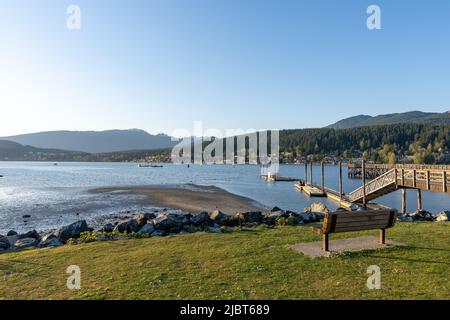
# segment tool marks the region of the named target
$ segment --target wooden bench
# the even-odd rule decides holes
[[[327,213],[322,224],[317,224],[313,226],[313,232],[323,236],[323,251],[329,251],[329,234],[334,233],[360,231],[365,230],[380,229],[380,244],[385,244],[385,230],[394,226],[397,212],[395,209],[389,209],[385,210],[369,210],[365,211],[343,212]]]

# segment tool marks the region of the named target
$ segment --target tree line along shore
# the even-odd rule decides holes
[[[407,123],[401,124],[373,126],[342,129],[329,128],[284,130],[280,130],[280,162],[285,163],[294,163],[304,161],[305,159],[319,161],[323,159],[342,160],[366,159],[376,163],[450,164],[450,125],[438,125]],[[91,153],[32,148],[19,145],[14,147],[4,148],[0,142],[0,160],[31,161],[129,162],[150,162],[167,163],[171,162],[171,149],[143,150],[103,153]],[[203,142],[204,147],[212,142]]]

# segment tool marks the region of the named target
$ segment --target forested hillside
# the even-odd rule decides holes
[[[368,159],[378,162],[390,162],[403,161],[408,159],[416,163],[449,163],[450,137],[450,125],[435,126],[420,124],[398,124],[389,125],[353,128],[347,129],[333,129],[329,128],[315,129],[285,130],[280,133],[280,152],[291,153],[293,158],[297,158],[308,155],[337,156],[348,158],[363,156]]]

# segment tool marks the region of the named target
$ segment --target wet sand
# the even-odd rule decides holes
[[[252,211],[262,211],[267,209],[261,204],[251,199],[230,193],[220,188],[212,186],[201,186],[188,184],[190,185],[166,186],[121,187],[94,189],[89,191],[97,193],[127,193],[132,194],[145,195],[146,199],[141,202],[141,204],[172,208],[194,213],[205,211],[209,212],[213,210],[218,209],[224,213],[231,215],[239,212]]]

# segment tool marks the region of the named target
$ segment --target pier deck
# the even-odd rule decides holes
[[[319,188],[313,185],[309,184],[301,185],[303,184],[298,183],[294,186],[299,190],[302,191],[306,194],[311,197],[325,197],[326,195],[324,191],[323,191]]]
[[[265,180],[275,182],[290,182],[299,181],[302,179],[287,176],[269,175],[261,175],[261,179],[262,178]]]

